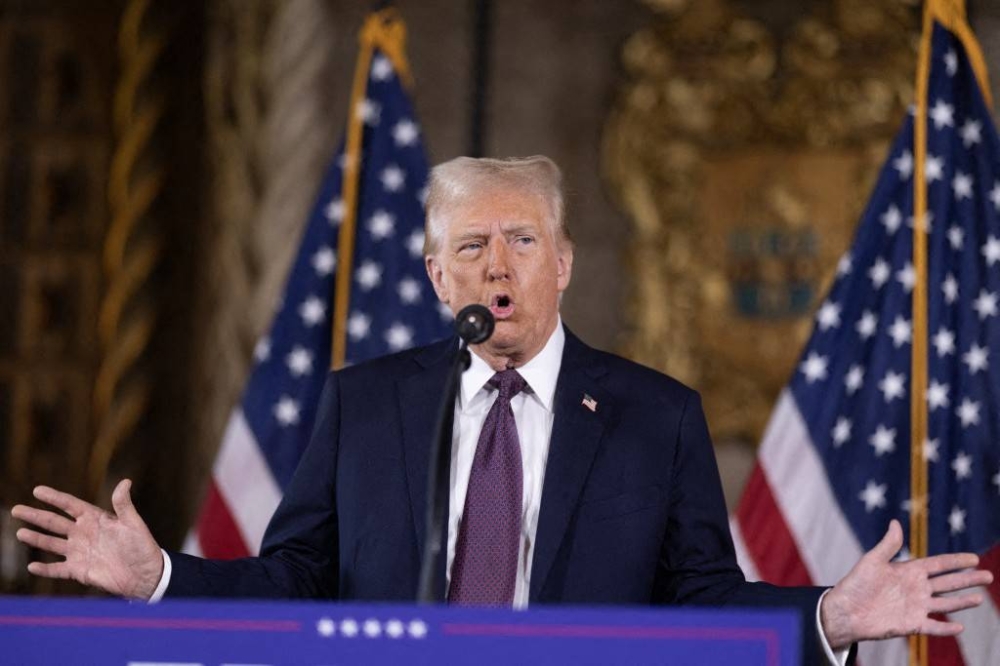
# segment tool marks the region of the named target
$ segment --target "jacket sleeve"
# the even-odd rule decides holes
[[[171,551],[173,570],[166,597],[230,597],[335,599],[338,595],[338,528],[335,487],[340,419],[340,399],[337,373],[328,376],[321,398],[311,440],[279,505],[267,528],[259,556],[228,561],[208,560]]]

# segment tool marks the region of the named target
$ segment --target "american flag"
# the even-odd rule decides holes
[[[185,542],[186,553],[223,559],[257,554],[267,524],[293,474],[310,437],[317,404],[330,363],[334,286],[338,256],[338,232],[346,214],[342,195],[345,159],[343,144],[324,177],[277,314],[267,335],[256,345],[254,366],[241,401],[231,416],[213,470],[211,483],[195,527]],[[391,59],[375,48],[368,73],[366,97],[353,110],[363,122],[361,165],[344,362],[354,363],[447,336],[452,314],[439,306],[423,267],[423,206],[428,169],[418,123]]]
[[[913,266],[914,118],[910,116],[896,139],[849,251],[841,258],[833,286],[817,311],[814,330],[790,383],[781,394],[761,445],[759,458],[732,523],[739,558],[748,576],[786,585],[834,584],[879,540],[894,517],[907,529],[910,476],[910,412]],[[1000,143],[962,41],[936,22],[933,29],[928,100],[926,157],[928,256],[928,436],[922,448],[929,465],[929,555],[960,550],[981,553],[985,566],[1000,575],[1000,347]],[[966,630],[958,638],[930,639],[930,661],[934,664],[995,664],[1000,654],[1000,583],[992,584],[983,607],[955,614]],[[862,644],[858,661],[870,665],[906,665],[907,642],[896,640]]]

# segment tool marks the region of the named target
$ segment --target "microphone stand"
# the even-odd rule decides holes
[[[430,603],[442,600],[436,599],[438,564],[441,555],[445,521],[445,504],[450,484],[450,463],[455,403],[462,373],[471,365],[471,359],[467,341],[462,339],[458,353],[453,362],[438,418],[435,437],[432,443],[430,460],[425,540],[420,573],[417,601],[421,603]]]

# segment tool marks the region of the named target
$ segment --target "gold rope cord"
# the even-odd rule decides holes
[[[111,218],[104,245],[103,264],[106,286],[99,313],[98,332],[102,355],[94,386],[93,405],[95,414],[96,436],[87,471],[88,488],[93,498],[98,496],[105,481],[109,462],[124,440],[131,435],[148,407],[151,391],[151,381],[138,365],[146,351],[155,326],[156,310],[145,292],[161,254],[161,243],[153,222],[153,209],[163,189],[164,176],[163,165],[150,148],[163,118],[164,102],[162,95],[151,83],[154,68],[161,59],[166,43],[167,28],[162,21],[154,20],[150,0],[131,0],[124,9],[119,31],[118,49],[121,72],[114,99],[113,118],[117,142],[110,169],[108,191]]]
[[[389,58],[404,85],[411,86],[411,76],[405,56],[405,27],[397,11],[392,8],[373,13],[366,21],[360,33],[360,47],[349,105],[342,196],[344,212],[338,239],[338,262],[334,295],[331,366],[335,369],[343,366],[346,352],[346,324],[348,312],[357,212],[360,165],[364,120],[359,111],[365,99],[369,68],[374,49],[378,48]]]

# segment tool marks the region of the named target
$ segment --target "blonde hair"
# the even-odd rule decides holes
[[[459,157],[433,167],[430,175],[426,208],[424,255],[431,255],[437,253],[444,235],[450,210],[459,202],[501,185],[533,194],[546,203],[551,211],[549,221],[555,240],[567,243],[572,243],[566,220],[562,176],[559,167],[549,157],[537,156],[498,159]]]

